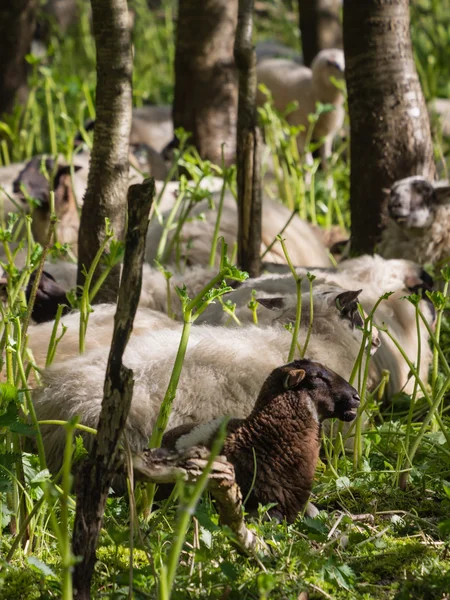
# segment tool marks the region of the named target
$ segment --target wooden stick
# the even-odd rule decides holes
[[[128,228],[125,245],[125,253],[117,309],[115,316],[114,331],[105,377],[104,394],[98,428],[91,453],[81,468],[77,483],[77,506],[74,526],[73,543],[73,554],[80,559],[74,567],[73,584],[76,598],[86,600],[90,598],[90,586],[96,558],[95,552],[102,523],[104,510],[110,486],[119,464],[117,448],[119,440],[123,432],[131,403],[134,382],[132,370],[123,366],[122,359],[131,331],[140,296],[146,232],[148,227],[148,217],[155,191],[154,181],[151,177],[139,185],[130,186],[128,193]]]

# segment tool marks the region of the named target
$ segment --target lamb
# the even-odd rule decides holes
[[[387,227],[383,232],[381,241],[378,247],[378,252],[386,258],[408,258],[422,264],[431,263],[435,265],[444,264],[450,259],[450,237],[449,233],[450,217],[450,187],[447,182],[430,182],[423,177],[418,175],[399,180],[391,187],[388,205],[389,219]]]
[[[205,200],[198,203],[190,213],[193,219],[185,223],[180,233],[180,251],[183,261],[187,266],[208,264],[217,214],[217,210],[209,210],[209,201]],[[299,265],[322,267],[330,267],[331,263],[327,252],[310,226],[295,215],[283,234],[290,257],[294,264]],[[265,251],[272,243],[291,217],[291,213],[288,208],[274,201],[264,198],[263,203],[263,217],[261,250]],[[237,239],[237,205],[231,192],[226,192],[220,224],[219,235],[224,238],[230,250]],[[148,230],[146,248],[146,261],[150,263],[156,258],[159,241],[164,227],[157,221],[152,221]],[[277,241],[265,256],[265,260],[277,263],[285,263],[285,258],[280,245]],[[176,253],[175,247],[167,258],[168,263],[175,263]],[[174,236],[174,231],[170,231],[168,235],[168,245]],[[214,201],[218,203],[219,193],[215,192],[213,196]],[[204,213],[204,221],[197,218]],[[220,244],[216,253],[220,257]]]
[[[229,420],[227,428],[228,435],[225,440],[222,453],[234,467],[236,480],[245,498],[249,494],[245,509],[252,512],[261,504],[277,504],[268,511],[272,517],[292,523],[305,507],[311,492],[315,471],[319,456],[321,423],[327,418],[337,418],[347,422],[355,419],[360,402],[357,391],[341,377],[320,363],[304,359],[295,361],[274,370],[264,382],[253,409],[247,418]],[[166,433],[163,439],[162,447],[174,447],[181,452],[195,445],[211,445],[219,425],[218,421],[192,428],[188,433],[183,425]]]
[[[175,400],[169,422],[170,428],[180,425],[205,423],[226,414],[241,418],[249,415],[262,383],[273,369],[287,360],[292,336],[279,322],[269,327],[246,326],[237,330],[200,325],[192,329]],[[124,363],[134,370],[135,383],[133,398],[125,432],[132,450],[138,452],[146,448],[167,386],[179,343],[180,332],[166,329],[131,337],[125,353]],[[62,363],[55,364],[44,371],[42,377],[43,387],[35,391],[33,399],[39,420],[55,419],[67,420],[78,414],[85,425],[96,427],[99,415],[103,393],[103,383],[109,348],[105,347]],[[355,321],[361,323],[353,293],[342,292],[336,296],[324,296],[322,308],[318,301],[313,333],[308,346],[308,357],[325,363],[343,377],[349,379],[355,359],[359,352],[363,336]],[[49,468],[54,471],[59,468],[65,441],[65,429],[52,426],[43,426],[42,431]],[[336,308],[336,298],[339,304],[346,304],[346,311]],[[301,342],[305,339],[306,333],[303,327],[300,333]],[[372,351],[378,344],[373,342]]]
[[[302,126],[306,129],[299,133],[297,140],[299,151],[303,155],[309,126],[308,115],[316,112],[316,102],[334,105],[334,110],[321,115],[314,127],[313,134],[313,140],[319,140],[324,137],[321,153],[323,160],[331,155],[331,151],[333,138],[342,126],[344,118],[344,94],[330,80],[331,75],[338,80],[344,80],[345,63],[343,51],[338,49],[324,49],[315,58],[310,69],[287,59],[277,59],[265,60],[257,65],[257,78],[259,84],[264,84],[272,93],[275,108],[282,112],[286,109],[289,103],[297,101],[299,106],[287,116],[287,121],[293,126]],[[266,100],[266,96],[258,89],[257,102],[261,107]]]

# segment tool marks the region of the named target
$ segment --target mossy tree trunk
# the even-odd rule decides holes
[[[340,14],[341,0],[298,0],[299,12],[299,21],[304,63],[306,66],[310,66],[313,59],[322,49],[342,47],[342,28],[340,18]]]
[[[240,267],[248,272],[252,278],[260,275],[261,263],[260,257],[261,241],[262,204],[260,169],[261,133],[257,125],[256,96],[257,83],[256,72],[256,56],[252,41],[254,0],[239,0],[238,24],[234,49],[234,54],[239,74],[239,89],[237,135],[237,153],[236,157],[237,169],[238,209],[238,262]]]
[[[11,112],[16,100],[24,101],[26,94],[27,64],[25,60],[25,55],[30,52],[31,45],[36,23],[37,0],[3,0],[0,4],[0,114]]]
[[[123,239],[124,232],[129,170],[129,139],[131,124],[132,84],[132,61],[128,10],[126,0],[91,0],[92,8],[93,27],[97,57],[96,118],[94,130],[94,137],[87,188],[82,211],[79,236],[79,256],[77,284],[84,284],[83,264],[88,270],[105,237],[105,217],[109,218],[116,238]],[[96,297],[97,302],[116,302],[120,276],[120,267],[116,266],[111,272]],[[99,265],[96,272],[95,279],[99,276],[103,266]]]
[[[237,0],[180,0],[176,39],[175,68],[175,83],[173,113],[174,126],[183,128],[192,134],[191,141],[198,151],[202,158],[210,160],[217,164],[221,164],[221,144],[225,144],[224,155],[227,165],[235,160],[237,89],[237,76],[233,56],[233,46],[237,17]]]
[[[352,223],[351,246],[353,254],[373,253],[380,236],[386,217],[387,190],[397,179],[418,174],[434,179],[435,171],[428,113],[414,62],[410,34],[409,0],[344,0],[344,20],[343,24],[351,142],[351,209]]]

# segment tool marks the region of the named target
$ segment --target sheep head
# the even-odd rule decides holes
[[[324,49],[317,54],[311,65],[314,80],[315,80],[324,86],[330,86],[334,85],[330,81],[330,77],[333,77],[338,80],[344,80],[345,76],[345,60],[343,51],[340,49]]]
[[[450,186],[446,185],[437,185],[430,182],[422,176],[413,176],[396,181],[391,189],[388,204],[388,210],[390,218],[399,226],[406,229],[424,229],[430,226],[434,219],[435,212],[438,207],[450,203]]]
[[[298,406],[300,401],[304,402],[307,397],[314,405],[310,408],[319,422],[329,418],[337,418],[344,421],[352,421],[356,416],[360,403],[360,399],[356,389],[335,372],[318,362],[303,359],[294,361],[274,370],[263,385],[254,409],[253,414],[257,413],[262,407],[267,405],[281,395],[292,407]]]
[[[65,290],[59,286],[51,274],[43,271],[39,283],[33,308],[32,315],[33,320],[37,323],[43,323],[54,319],[58,308],[58,304],[67,304],[67,298]],[[26,292],[27,301],[29,301],[31,295],[31,291],[36,277],[36,272],[33,272],[30,277]],[[63,312],[66,313],[68,309]]]
[[[74,200],[70,178],[70,165],[58,165],[55,171],[55,163],[53,159],[40,156],[36,156],[29,161],[13,183],[13,191],[22,200],[24,199],[23,186],[29,196],[38,200],[40,205],[36,210],[43,215],[50,216],[50,186],[47,178],[42,171],[47,172],[48,176],[52,176],[54,171],[53,188],[55,192],[55,212],[60,219],[69,209]],[[82,168],[78,166],[74,166],[74,173]]]
[[[364,323],[358,308],[358,297],[362,290],[354,291],[344,291],[339,287],[326,284],[317,284],[314,288],[313,300],[314,304],[313,329],[322,329],[319,321],[330,322],[337,319],[341,326],[351,329],[357,338]],[[294,323],[296,316],[296,307],[297,303],[295,294],[281,297],[257,298],[258,303],[274,312],[274,322],[287,323]],[[302,324],[307,327],[309,323],[309,293],[304,293],[302,297]],[[380,337],[377,329],[372,326],[371,354],[373,355],[380,345]]]

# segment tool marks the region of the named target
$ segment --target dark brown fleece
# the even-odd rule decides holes
[[[273,516],[284,518],[292,523],[307,503],[311,490],[320,448],[320,422],[327,418],[339,418],[348,422],[355,417],[360,400],[356,390],[341,377],[319,363],[303,359],[275,369],[264,382],[252,412],[247,419],[232,419],[227,426],[228,434],[224,444],[223,453],[234,466],[237,483],[241,488],[244,499],[251,488],[251,494],[245,506],[249,510],[257,509],[258,503],[266,504],[273,503],[278,504],[270,511]],[[193,425],[182,425],[166,433],[163,439],[163,447],[175,448],[178,440],[193,430]],[[209,436],[201,442],[209,447],[216,434],[208,430]],[[256,460],[256,476],[254,467]]]
[[[306,403],[307,391],[302,402],[297,391],[288,390],[274,399],[267,406],[244,421],[225,441],[223,453],[234,466],[237,481],[245,498],[251,486],[256,460],[256,476],[251,495],[247,501],[246,508],[251,511],[257,508],[258,504],[278,503],[271,512],[285,517],[288,522],[293,522],[307,503],[311,490],[320,448],[320,425],[312,416]]]

